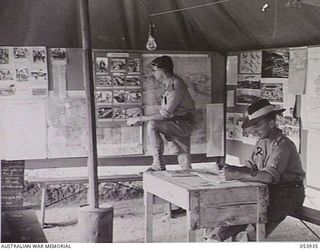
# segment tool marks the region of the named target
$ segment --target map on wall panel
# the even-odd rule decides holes
[[[60,98],[50,97],[48,100],[48,141],[47,139],[48,147],[48,158],[78,157],[84,157],[88,155],[87,150],[88,141],[87,136],[88,133],[87,128],[87,120],[86,101],[84,97],[72,98]]]
[[[188,86],[191,95],[196,104],[197,111],[196,114],[196,119],[197,123],[191,137],[191,153],[206,153],[206,135],[205,104],[211,103],[211,86],[212,82],[211,75],[211,59],[208,55],[200,54],[176,54],[171,56],[174,64],[174,72],[183,79]],[[151,114],[157,112],[161,103],[161,97],[163,93],[164,85],[156,81],[153,75],[151,64],[152,60],[163,55],[159,54],[154,55],[148,54],[143,55],[143,70],[144,74],[143,79],[143,104],[145,107],[145,114]],[[150,142],[145,134],[146,150],[146,154],[150,154]],[[171,153],[170,148],[165,147],[165,153],[167,154]]]

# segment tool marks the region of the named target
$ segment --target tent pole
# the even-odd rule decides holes
[[[83,54],[83,74],[86,97],[87,108],[88,116],[88,135],[89,143],[88,152],[89,154],[87,163],[88,171],[89,182],[88,197],[90,198],[89,205],[91,209],[97,208],[99,207],[98,184],[98,169],[96,132],[95,104],[94,93],[93,75],[92,54],[90,31],[89,7],[88,0],[79,0],[80,19],[81,35]]]

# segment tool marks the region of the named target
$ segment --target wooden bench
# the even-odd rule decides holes
[[[320,211],[318,210],[313,209],[308,207],[303,206],[301,209],[294,213],[289,216],[291,216],[298,219],[308,222],[312,223],[313,224],[320,225]]]
[[[42,194],[41,195],[41,219],[40,223],[42,228],[44,228],[45,222],[45,214],[46,204],[47,192],[47,188],[49,185],[66,184],[81,184],[88,183],[89,180],[88,177],[58,177],[54,178],[43,178],[29,181],[30,184],[40,184]],[[142,181],[142,176],[138,174],[127,174],[125,175],[113,175],[99,176],[98,179],[98,183],[111,182],[116,182],[137,181]]]

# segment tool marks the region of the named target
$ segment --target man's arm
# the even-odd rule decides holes
[[[127,120],[127,124],[129,125],[133,125],[139,122],[145,122],[157,120],[163,120],[166,118],[164,117],[159,113],[157,113],[150,115],[146,116],[142,116],[138,117],[130,118]]]
[[[225,173],[225,177],[227,181],[230,180],[250,181],[258,182],[267,184],[271,184],[273,182],[273,178],[272,175],[265,171],[254,171],[248,168],[249,167],[244,167],[226,166],[224,171]]]

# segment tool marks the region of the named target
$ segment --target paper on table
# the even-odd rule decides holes
[[[220,175],[215,175],[203,173],[196,173],[196,175],[205,180],[213,184],[229,183],[240,182],[237,180],[231,180],[229,181],[225,180],[224,176]]]

